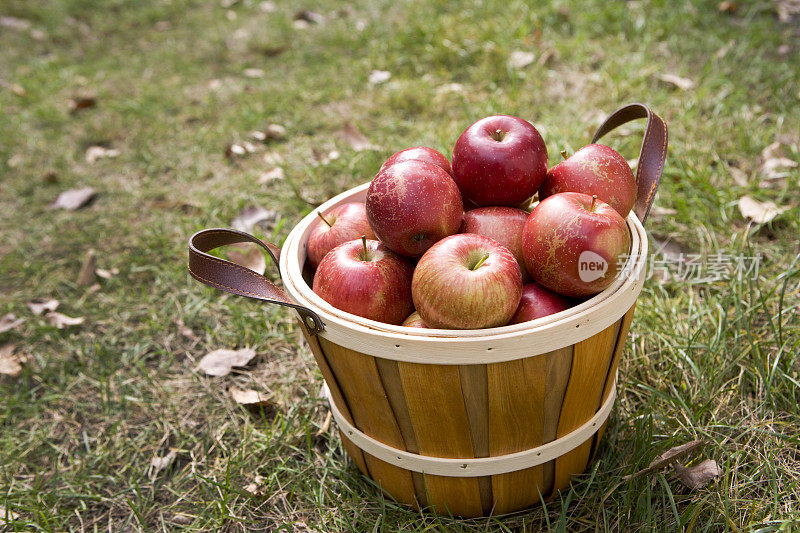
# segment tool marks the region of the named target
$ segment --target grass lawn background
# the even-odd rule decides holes
[[[0,530],[166,530],[473,531],[604,530],[771,531],[800,525],[800,383],[800,260],[798,167],[776,175],[764,169],[762,151],[777,141],[782,158],[800,160],[800,18],[780,2],[677,2],[642,1],[620,2],[320,2],[69,0],[37,2],[2,0],[0,44],[0,314],[13,313],[25,322],[0,336],[0,344],[13,343],[28,359],[19,377],[0,377]],[[647,102],[670,125],[670,149],[655,212],[648,221],[652,249],[668,240],[671,253],[761,256],[759,274],[698,284],[676,275],[650,278],[640,298],[620,373],[620,396],[593,469],[545,507],[506,517],[461,521],[412,512],[382,497],[346,460],[336,432],[315,436],[328,411],[317,395],[322,380],[288,311],[215,292],[190,281],[185,269],[187,236],[204,227],[227,226],[244,207],[263,206],[278,216],[257,235],[279,243],[299,219],[330,196],[371,179],[384,159],[398,149],[425,143],[448,154],[461,130],[485,115],[503,113],[531,119],[546,139],[551,162],[587,143],[605,115],[631,100]],[[714,458],[723,472],[719,480],[697,491],[687,490],[666,471],[623,482],[661,452],[699,437],[709,443],[688,461]],[[258,355],[251,366],[214,379],[194,370],[198,360],[211,349],[253,347]],[[58,330],[25,306],[33,298],[57,298],[60,312],[87,319],[80,325]],[[744,194],[788,209],[763,227],[744,219],[736,204]],[[86,185],[99,191],[94,203],[78,211],[48,209],[58,193]],[[228,391],[233,386],[272,393],[277,408],[254,413],[234,403]],[[94,288],[76,283],[88,249],[96,251],[98,267],[120,271]],[[642,125],[632,124],[604,140],[629,158],[636,157]],[[286,127],[286,139],[260,144],[247,136],[271,122]],[[372,145],[357,152],[343,129],[351,123]],[[117,157],[86,161],[86,149],[98,145],[120,151]],[[226,158],[226,146],[251,140],[258,151]],[[513,52],[534,53],[533,62],[519,69],[508,64]],[[71,113],[70,98],[96,97],[96,106]],[[322,20],[303,23],[294,21],[302,9],[313,9]],[[685,90],[661,79],[667,73],[693,81]],[[285,178],[259,184],[259,176],[279,166]],[[370,84],[373,70],[391,72],[388,82]],[[172,453],[168,467],[157,469],[152,461]]]

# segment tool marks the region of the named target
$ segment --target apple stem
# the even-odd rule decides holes
[[[566,150],[561,150],[560,153],[562,157],[564,160],[568,159],[568,154]]]
[[[490,254],[486,253],[481,258],[471,270],[475,271],[476,270],[488,259],[489,255]]]
[[[592,202],[590,208],[590,212],[595,212],[595,210],[597,199],[597,195],[593,195],[592,198]]]
[[[366,235],[362,235],[361,237],[363,249],[363,258],[364,262],[369,260],[367,246],[367,242]]]
[[[323,216],[321,212],[317,211],[317,215],[326,223],[328,227],[332,227],[332,224]]]

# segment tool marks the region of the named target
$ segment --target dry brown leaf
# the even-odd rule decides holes
[[[391,74],[389,71],[381,70],[373,70],[368,77],[368,82],[373,85],[381,84],[387,82],[391,78]]]
[[[9,16],[2,16],[0,19],[0,27],[19,31],[23,31],[28,30],[31,26],[31,22],[25,19]]]
[[[224,376],[228,374],[233,367],[241,367],[246,365],[255,357],[256,353],[253,349],[247,348],[237,350],[222,349],[211,351],[202,358],[197,366],[197,370],[202,370],[205,374],[213,376]]]
[[[658,76],[660,80],[670,85],[682,90],[689,90],[695,88],[695,83],[690,79],[681,77],[673,74],[665,73]]]
[[[98,146],[91,146],[86,150],[85,154],[85,158],[88,163],[92,164],[99,159],[104,158],[114,158],[119,156],[121,152],[119,150],[102,146],[96,145]]]
[[[727,169],[728,173],[736,185],[743,187],[749,184],[748,174],[743,170],[737,167],[733,166],[728,166]]]
[[[234,229],[248,233],[252,233],[253,230],[257,225],[267,229],[271,226],[277,218],[277,212],[258,206],[252,206],[244,209],[232,220],[231,225]]]
[[[87,109],[95,107],[97,103],[96,97],[92,96],[78,96],[70,99],[69,104],[70,111],[73,113]]]
[[[275,403],[271,400],[271,395],[267,395],[251,389],[240,389],[232,386],[229,390],[231,396],[236,403],[247,406],[267,406]]]
[[[743,217],[750,219],[759,224],[764,224],[769,222],[789,208],[785,207],[778,207],[775,203],[770,201],[762,202],[754,199],[747,194],[739,199],[738,206],[739,210]]]
[[[272,169],[264,172],[259,175],[258,182],[260,184],[265,184],[275,180],[281,180],[285,178],[284,170],[280,167],[276,167]]]
[[[24,88],[20,85],[15,83],[10,82],[4,79],[0,79],[0,87],[4,88],[11,91],[14,94],[18,96],[25,96],[26,92]]]
[[[327,414],[322,424],[318,430],[315,434],[315,437],[319,437],[328,432],[331,424],[332,418],[332,411],[328,410]]]
[[[18,377],[22,370],[22,364],[26,361],[26,357],[24,355],[16,353],[16,345],[8,343],[0,347],[0,375],[5,375],[11,377]]]
[[[713,480],[720,476],[722,472],[714,459],[706,459],[697,465],[690,467],[685,467],[679,464],[675,464],[674,467],[677,477],[685,486],[691,490],[697,490],[703,487]]]
[[[259,246],[253,243],[238,243],[230,246],[227,256],[230,261],[244,267],[263,275],[266,269],[266,259],[262,250]]]
[[[97,194],[96,190],[91,187],[86,187],[79,189],[73,189],[61,193],[51,205],[49,209],[59,209],[76,210],[89,204],[91,201]]]
[[[103,279],[109,280],[119,274],[119,269],[115,267],[110,269],[105,269],[97,268],[94,273],[99,277]]]
[[[12,313],[9,313],[0,317],[0,334],[17,328],[25,321],[21,318],[17,319],[16,315]]]
[[[156,473],[168,467],[172,463],[175,458],[177,453],[177,449],[170,449],[166,456],[158,457],[156,456],[151,459],[150,468],[151,466],[151,473]]]
[[[732,14],[737,12],[739,7],[737,2],[731,1],[726,0],[719,3],[718,6],[718,11],[720,12]]]
[[[90,286],[94,284],[96,280],[96,273],[97,263],[94,249],[88,249],[77,278],[77,284],[80,286]]]
[[[49,325],[56,327],[57,329],[61,329],[82,324],[85,320],[85,317],[72,317],[56,312],[50,312],[45,315],[45,319]]]
[[[509,55],[508,64],[511,68],[520,69],[525,67],[533,63],[535,59],[535,54],[531,52],[522,51],[516,50],[518,51],[514,51]]]
[[[256,475],[253,481],[244,487],[244,490],[253,496],[260,498],[266,496],[266,491],[263,485],[264,478],[260,475]]]
[[[34,314],[39,315],[45,312],[55,311],[59,305],[59,301],[55,299],[44,299],[38,298],[27,302],[27,305]]]
[[[688,443],[674,447],[659,455],[650,463],[648,467],[622,479],[626,481],[633,478],[656,471],[660,470],[674,463],[683,457],[701,448],[705,445],[705,441],[701,440],[695,440]]]
[[[340,132],[340,136],[350,145],[352,149],[356,151],[374,150],[378,148],[369,142],[369,141],[353,123],[347,121]]]

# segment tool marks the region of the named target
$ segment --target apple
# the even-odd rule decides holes
[[[483,118],[464,130],[455,145],[452,159],[453,177],[465,196],[480,206],[498,205],[518,206],[536,193],[547,173],[547,149],[541,136],[534,126],[523,119],[511,116],[500,115]]]
[[[445,170],[448,174],[452,176],[452,169],[450,161],[441,153],[431,148],[422,146],[418,146],[399,151],[388,158],[381,167],[381,170],[395,163],[408,160],[422,160],[436,165]]]
[[[431,328],[466,329],[488,328],[505,325],[517,309],[522,291],[522,281],[520,268],[512,253],[506,248],[490,238],[475,234],[460,234],[447,237],[432,246],[420,259],[414,271],[412,282],[412,295],[415,306],[425,324]]]
[[[463,216],[459,233],[474,233],[493,239],[510,250],[516,259],[521,269],[523,281],[531,279],[525,266],[522,251],[522,230],[530,213],[517,208],[502,206],[478,207],[468,211]]]
[[[630,248],[630,234],[624,219],[610,205],[584,193],[565,192],[556,194],[545,199],[534,208],[523,229],[523,254],[526,266],[534,280],[547,288],[565,296],[577,298],[596,294],[610,285],[619,271]]]
[[[427,328],[427,326],[417,311],[415,311],[410,315],[406,319],[402,324],[402,326],[408,327]]]
[[[560,312],[569,308],[574,304],[570,300],[550,290],[535,282],[531,282],[523,286],[521,299],[518,308],[508,324],[515,324],[525,322]]]
[[[463,208],[460,192],[451,176],[440,167],[422,160],[407,160],[395,163],[381,170],[371,182],[366,199],[366,208],[368,220],[378,239],[394,252],[410,257],[419,257],[436,242],[445,237],[456,233],[461,223]]]
[[[358,202],[340,204],[324,214],[316,212],[320,219],[312,229],[309,235],[307,245],[307,256],[311,265],[316,268],[322,259],[330,250],[343,243],[360,238],[363,234],[368,239],[377,239],[367,219],[365,204]]]
[[[400,325],[413,310],[411,291],[411,283],[413,268],[406,259],[392,252],[381,243],[364,237],[360,240],[353,240],[342,244],[327,253],[320,263],[314,276],[312,290],[334,307],[349,313],[380,322]]]
[[[630,166],[623,156],[608,146],[597,144],[591,144],[581,148],[572,155],[550,169],[539,191],[540,200],[561,192],[578,192],[597,196],[598,199],[610,205],[625,219],[636,202],[637,190],[636,180]]]

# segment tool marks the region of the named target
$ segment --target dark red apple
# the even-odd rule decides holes
[[[458,188],[450,175],[437,165],[420,160],[405,160],[382,169],[371,183],[367,193],[366,206],[368,220],[376,235],[388,248],[404,256],[418,257],[439,240],[458,231],[463,211],[461,196]]]
[[[363,234],[368,239],[377,239],[367,219],[365,204],[358,202],[353,202],[337,206],[324,214],[317,212],[320,218],[310,232],[307,245],[307,256],[311,265],[316,268],[322,259],[330,250],[343,243],[360,238]]]
[[[464,131],[455,144],[452,161],[454,179],[466,197],[481,206],[499,205],[517,206],[535,194],[545,177],[547,170],[547,149],[541,136],[534,126],[523,119],[511,116],[497,115],[479,120]]]
[[[402,324],[402,326],[408,327],[427,328],[427,326],[417,311],[415,311],[410,315],[406,319]]]
[[[452,168],[449,160],[441,153],[431,148],[421,146],[417,146],[397,152],[388,158],[381,167],[381,170],[395,163],[408,160],[422,160],[437,165],[452,176]]]
[[[475,234],[459,234],[442,239],[427,251],[419,261],[414,271],[412,283],[412,296],[416,309],[427,326],[431,328],[478,329],[505,325],[517,309],[522,291],[522,284],[520,268],[512,253],[494,240]]]
[[[549,289],[567,297],[584,297],[598,293],[610,285],[619,271],[630,248],[630,234],[624,219],[609,205],[586,194],[568,192],[556,194],[545,199],[534,208],[523,229],[523,253],[526,265],[534,280]]]
[[[411,283],[413,268],[407,260],[392,252],[378,241],[362,239],[350,241],[334,248],[323,258],[316,271],[313,282],[313,291],[327,302],[340,310],[373,320],[398,325],[402,323],[413,310],[411,294]]]
[[[581,148],[565,160],[550,169],[539,191],[540,200],[561,192],[578,192],[596,196],[619,212],[624,219],[635,204],[637,189],[635,178],[630,166],[623,156],[608,146],[597,144],[591,144]]]
[[[459,233],[473,233],[488,237],[496,241],[510,250],[520,266],[522,274],[523,282],[530,278],[524,263],[522,251],[522,231],[529,213],[520,209],[502,206],[476,208],[468,211],[463,216]]]
[[[523,286],[521,301],[514,315],[508,324],[515,324],[529,321],[563,311],[571,307],[574,303],[566,298],[542,286],[535,282],[531,282]]]

